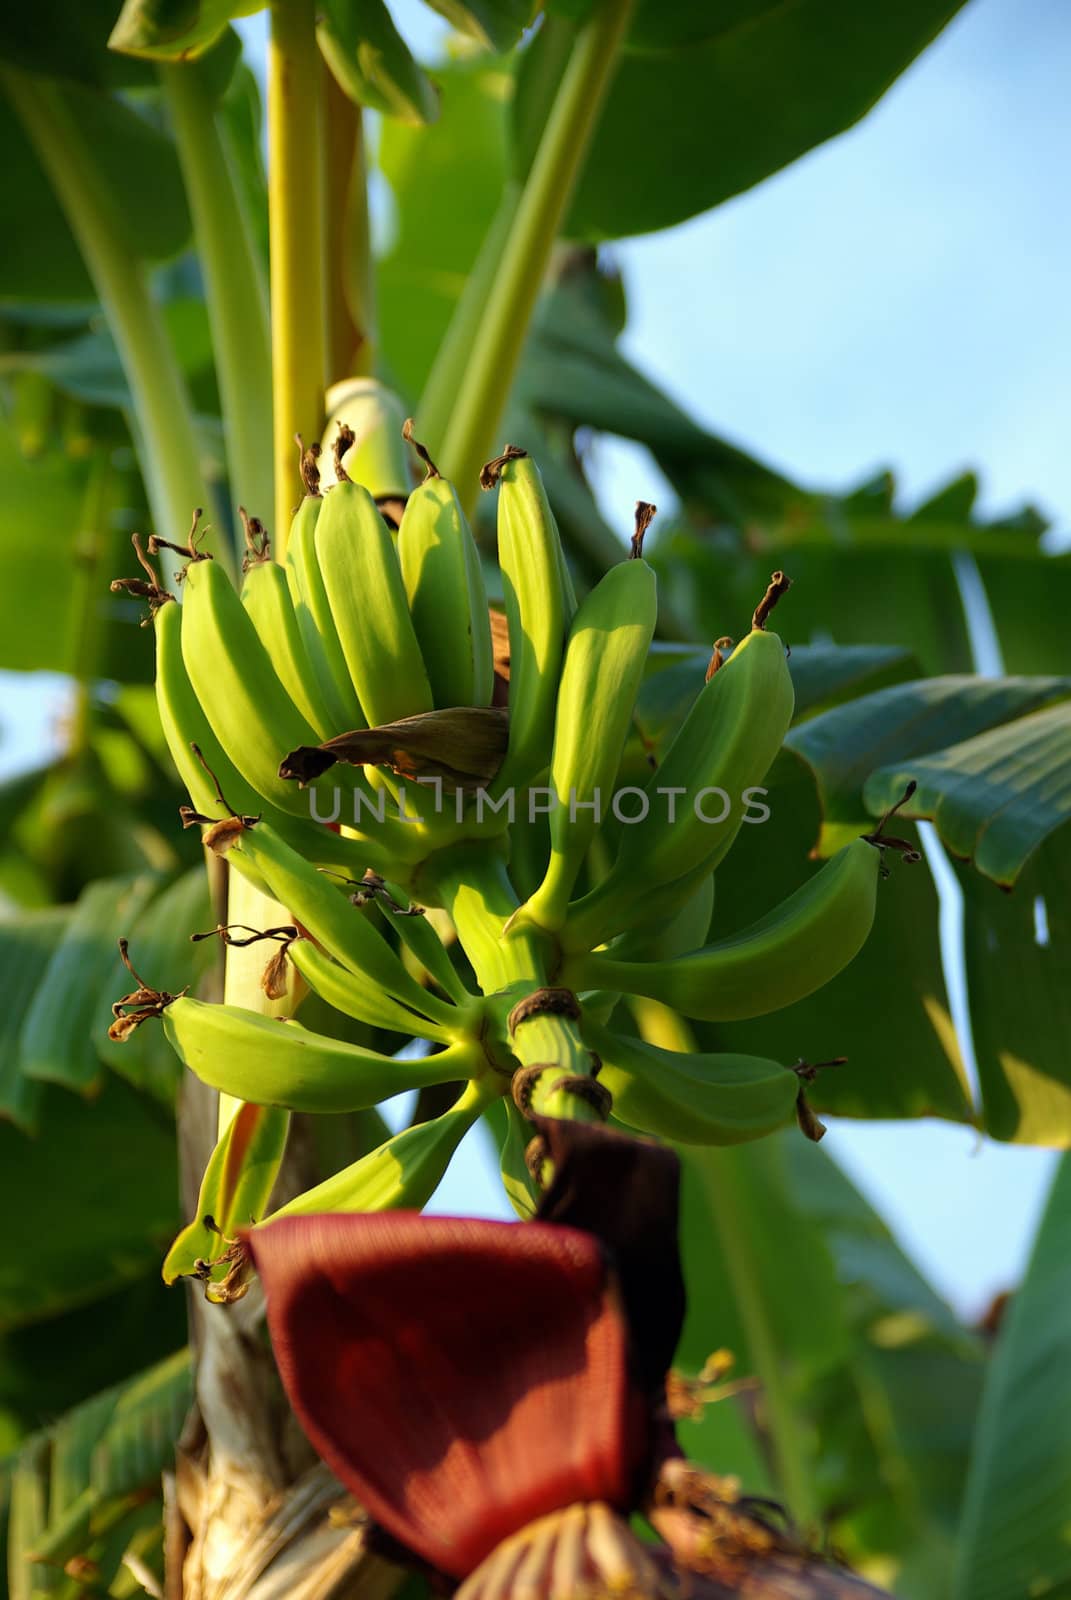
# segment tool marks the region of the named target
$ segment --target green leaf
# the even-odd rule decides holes
[[[1068,1148],[1071,1144],[1071,1064],[1066,1043],[1071,1034],[1071,986],[1067,978],[1067,953],[1071,945],[1071,854],[1067,829],[1043,844],[1021,874],[1011,894],[971,870],[959,873],[964,895],[964,942],[972,1031],[987,1130],[996,1139]],[[1036,936],[1040,919],[1043,938]]]
[[[1025,697],[1021,709],[1033,713],[999,726],[916,759],[906,754],[873,772],[864,786],[864,800],[875,815],[891,803],[889,796],[900,796],[909,777],[919,786],[902,814],[932,818],[947,849],[957,858],[971,861],[977,870],[1006,889],[1014,885],[1028,858],[1048,836],[1071,819],[1071,704],[1065,700],[1042,711],[1032,706],[1071,692],[1070,679],[996,679],[1005,694],[1018,692],[1021,685],[1037,686],[1033,703]]]
[[[893,7],[858,5],[855,0],[789,0],[775,7],[762,0],[758,5],[736,8],[736,25],[711,38],[658,54],[623,54],[566,222],[566,235],[593,241],[647,232],[678,223],[742,192],[858,121],[959,9],[960,0],[905,0]],[[519,109],[524,120],[525,81],[539,76],[539,59],[556,29],[544,27],[526,52],[520,68]],[[534,150],[530,140],[518,152],[520,170],[526,171]]]
[[[183,1299],[169,1291],[160,1278],[158,1263],[153,1261],[136,1280],[125,1281],[122,1287],[50,1318],[10,1330],[0,1336],[0,1416],[8,1415],[22,1434],[30,1434],[90,1396],[117,1383],[147,1362],[161,1359],[183,1344],[186,1338],[186,1309]],[[70,1361],[70,1351],[78,1350],[78,1362]],[[100,1328],[108,1329],[108,1339],[100,1339]]]
[[[1040,673],[1060,671],[1067,661],[1067,619],[1071,612],[1071,556],[1041,556],[1033,561],[979,554],[978,565],[994,619],[1005,669],[1017,673]]]
[[[955,1120],[975,1121],[944,980],[940,949],[937,892],[925,861],[910,865],[893,864],[889,880],[880,884],[874,926],[861,951],[843,973],[807,999],[749,1023],[700,1024],[696,1031],[704,1049],[754,1052],[789,1064],[801,1060],[818,1063],[844,1054],[847,1064],[822,1071],[807,1093],[817,1110],[862,1117],[939,1116]],[[811,856],[819,816],[813,778],[792,750],[783,751],[765,781],[769,821],[743,829],[716,874],[715,926],[721,938],[772,908],[819,869]],[[898,1020],[895,1028],[875,1028],[875,1006],[890,1006]]]
[[[1071,1543],[1068,1539],[1068,1506],[1071,1502],[1071,1432],[1067,1425],[1071,1396],[1071,1164],[1066,1157],[1058,1168],[1024,1282],[1013,1299],[999,1335],[982,1402],[958,1542],[958,1556],[952,1590],[953,1600],[1021,1600],[1030,1596],[1065,1597],[1071,1593]]]
[[[382,345],[389,355],[392,383],[403,392],[418,394],[496,210],[506,174],[505,115],[511,80],[499,63],[479,60],[454,63],[435,74],[442,93],[441,117],[433,128],[420,128],[392,119],[383,124],[378,162],[393,191],[398,215],[397,234],[389,251],[377,266],[377,300]],[[433,454],[441,441],[428,439]]]
[[[316,25],[320,49],[340,87],[353,101],[410,123],[421,124],[435,121],[439,104],[433,86],[413,58],[381,0],[325,0]]]
[[[75,7],[62,0],[45,0],[39,4],[6,6],[0,30],[0,62],[30,72],[101,88],[132,88],[153,84],[152,69],[134,61],[115,56],[106,48],[107,35],[115,16],[115,0],[81,0]]]
[[[58,1084],[82,1094],[94,1094],[100,1086],[104,1069],[98,1048],[101,1008],[134,986],[123,968],[116,947],[117,936],[134,925],[158,885],[147,875],[136,878],[102,879],[91,884],[78,901],[34,995],[19,1035],[22,1072],[29,1078]]]
[[[63,93],[83,137],[93,148],[94,158],[115,201],[124,247],[130,254],[153,262],[177,256],[190,237],[190,220],[174,144],[128,103],[71,83]],[[7,242],[0,268],[0,299],[39,301],[93,301],[94,288],[70,228],[17,118],[8,104],[0,102],[0,135],[5,153],[5,181],[0,197],[0,227]]]
[[[19,1035],[34,994],[66,929],[71,914],[69,907],[50,907],[27,912],[0,923],[0,1118],[7,1119],[24,1132],[36,1133],[43,1090],[40,1083],[25,1076],[20,1065]]]
[[[940,774],[946,760],[945,747],[970,741],[963,772],[970,772],[977,742],[973,736],[1007,723],[998,742],[1008,749],[1029,741],[1031,724],[1038,719],[1018,720],[1040,707],[1071,697],[1071,677],[985,679],[976,677],[948,676],[917,680],[883,689],[825,713],[791,731],[786,742],[812,766],[818,780],[825,822],[855,826],[861,832],[870,819],[900,797],[917,759],[939,752],[931,761],[933,771]],[[907,815],[931,815],[915,801],[905,810]],[[1066,720],[1066,705],[1042,716]],[[1045,749],[1050,725],[1047,720],[1039,741]],[[950,767],[949,788],[957,777],[954,758]],[[879,783],[870,778],[879,768],[884,775]],[[957,853],[969,856],[973,851],[961,849]]]
[[[511,49],[533,18],[536,7],[532,0],[426,0],[430,7],[443,16],[460,32],[467,35],[486,47],[501,52]]]
[[[147,981],[176,994],[185,987],[195,987],[215,959],[214,941],[191,942],[190,933],[207,929],[212,923],[208,880],[204,868],[198,864],[150,901],[123,931],[131,940],[131,950],[138,968]],[[111,1040],[107,1035],[112,1003],[119,995],[104,989],[99,996],[92,1031],[96,1050],[104,1063],[136,1086],[172,1107],[181,1072],[181,1065],[160,1027],[145,1024],[122,1042]]]
[[[173,1122],[122,1081],[111,1077],[92,1104],[54,1087],[46,1091],[42,1106],[40,1135],[32,1141],[10,1126],[0,1126],[0,1211],[19,1225],[8,1229],[0,1264],[0,1330],[20,1326],[86,1302],[141,1275],[154,1260],[175,1226],[178,1189]]]
[[[100,1538],[114,1528],[121,1534],[114,1561],[116,1567],[129,1542],[129,1500],[158,1497],[160,1473],[172,1463],[175,1445],[194,1394],[188,1353],[184,1348],[152,1368],[77,1406],[23,1446],[16,1474],[25,1462],[39,1469],[46,1459],[50,1462],[47,1488],[39,1477],[40,1492],[34,1496],[35,1543],[31,1546],[36,1574],[58,1568],[76,1554],[98,1553]],[[159,1504],[147,1508],[155,1521],[159,1518]],[[26,1544],[20,1539],[20,1556]]]
[[[811,1490],[816,1444],[802,1417],[803,1397],[816,1376],[846,1360],[850,1347],[832,1260],[819,1231],[791,1205],[780,1142],[772,1137],[747,1146],[681,1151],[683,1179],[681,1237],[685,1277],[689,1290],[688,1313],[677,1358],[687,1370],[698,1371],[711,1351],[727,1347],[735,1356],[734,1376],[757,1376],[763,1387],[763,1405],[777,1468],[777,1486],[792,1512],[806,1520],[818,1510]],[[734,1461],[718,1462],[718,1470],[736,1470]]]

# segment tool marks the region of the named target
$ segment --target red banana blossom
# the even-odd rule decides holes
[[[818,1561],[734,1487],[682,1461],[665,1401],[665,1378],[683,1321],[684,1301],[676,1239],[679,1166],[671,1151],[594,1127],[541,1121],[556,1173],[534,1222],[518,1224],[395,1213],[293,1217],[252,1230],[245,1237],[264,1286],[275,1357],[292,1406],[315,1448],[402,1554],[460,1588],[458,1600],[616,1595],[680,1595],[683,1576],[694,1600],[744,1594],[759,1600],[864,1600],[878,1591]],[[642,1508],[666,1543],[641,1545],[625,1519]]]

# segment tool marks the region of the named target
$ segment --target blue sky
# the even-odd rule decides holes
[[[859,128],[722,208],[675,230],[613,246],[630,298],[627,352],[699,419],[805,481],[848,487],[880,467],[893,467],[907,500],[919,498],[966,465],[979,469],[987,511],[1033,500],[1065,533],[1071,526],[1071,459],[1067,439],[1071,299],[1066,289],[1071,233],[1066,179],[1071,131],[1066,84],[1071,8],[1064,0],[970,0],[964,11]],[[1049,1152],[998,1147],[967,1130],[934,1124],[840,1124],[833,1124],[826,1145],[877,1204],[908,1248],[960,1310],[972,1316],[1019,1274],[1053,1161]],[[0,772],[40,758],[65,703],[61,681],[4,675]],[[606,511],[623,530],[635,498],[665,499],[663,485],[641,450],[606,440],[596,464]],[[436,1197],[435,1210],[503,1213],[501,1190],[477,1140],[470,1141]],[[443,34],[435,18],[415,0],[393,7],[407,35],[427,57]]]

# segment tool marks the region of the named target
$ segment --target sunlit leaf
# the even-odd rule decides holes
[[[906,0],[893,7],[858,6],[854,0],[803,0],[771,7],[763,1],[735,9],[734,26],[709,39],[657,54],[624,54],[618,68],[566,224],[567,235],[592,240],[631,235],[672,225],[731,198],[857,122],[959,9],[958,0]],[[526,78],[538,77],[539,57],[562,22],[543,29],[535,38],[522,64],[520,93],[523,101]],[[531,145],[519,151],[521,169],[526,171],[532,153]]]
[[[995,1139],[1071,1148],[1071,1062],[1066,1044],[1071,1034],[1071,985],[1068,981],[1068,951],[1071,946],[1071,836],[1066,828],[1039,847],[1008,894],[972,869],[963,869],[965,959],[973,1037],[987,1130]]]
[[[41,1134],[30,1140],[12,1127],[0,1125],[0,1208],[5,1216],[18,1219],[18,1228],[9,1228],[0,1260],[0,1329],[17,1327],[87,1301],[141,1275],[158,1257],[176,1222],[178,1186],[174,1125],[160,1109],[114,1076],[92,1104],[57,1087],[46,1090],[41,1109]]]
[[[149,261],[175,257],[189,238],[190,220],[174,145],[129,103],[71,83],[62,92],[73,119],[93,153],[113,201],[122,248]],[[5,153],[5,180],[0,196],[0,228],[6,241],[0,272],[0,295],[3,299],[94,301],[94,287],[60,206],[10,104],[0,106],[0,135]]]
[[[992,679],[951,676],[917,680],[880,690],[815,718],[789,733],[788,742],[814,769],[821,792],[825,822],[865,825],[869,816],[900,799],[916,762],[929,756],[929,768],[921,762],[918,772],[933,771],[937,787],[945,771],[949,790],[978,763],[984,772],[989,741],[996,740],[992,766],[1001,776],[1001,758],[1019,746],[1024,749],[1023,774],[1030,772],[1032,727],[1037,729],[1038,760],[1044,765],[1062,744],[1058,730],[1068,721],[1066,705],[1023,721],[1027,714],[1071,696],[1071,677],[1014,678]],[[934,814],[916,796],[904,814],[927,816]],[[960,745],[969,740],[961,770],[947,747]],[[948,841],[956,854],[974,854],[952,842],[951,829]],[[927,791],[931,809],[940,787]],[[883,774],[881,781],[870,778],[880,768]],[[1003,729],[999,737],[984,730]]]
[[[1021,1600],[1030,1596],[1064,1597],[1071,1592],[1071,1543],[1068,1539],[1068,1506],[1071,1502],[1071,1431],[1067,1426],[1071,1387],[1071,1162],[1066,1157],[1059,1166],[1023,1285],[1012,1302],[999,1335],[982,1402],[960,1528],[952,1600]]]
[[[954,857],[972,861],[977,870],[1004,887],[1012,887],[1030,854],[1051,834],[1071,818],[1071,704],[1064,700],[1041,711],[1033,707],[1071,692],[1071,679],[1005,679],[993,681],[1009,696],[1027,685],[1036,685],[1034,700],[1025,699],[1020,709],[1030,713],[941,749],[915,757],[903,751],[896,761],[883,765],[866,781],[864,796],[869,810],[879,811],[901,794],[909,777],[919,785],[904,814],[932,818],[946,847]]]

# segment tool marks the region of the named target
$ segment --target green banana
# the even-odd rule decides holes
[[[435,472],[411,492],[398,532],[397,550],[413,622],[437,708],[490,705],[494,670],[488,605],[478,551],[454,487]]]
[[[288,957],[308,984],[321,998],[338,1011],[370,1026],[447,1043],[453,1036],[439,1024],[401,1005],[378,986],[356,976],[309,939],[299,938],[288,947]]]
[[[657,588],[654,572],[641,557],[624,561],[607,573],[584,600],[575,615],[566,647],[557,700],[550,779],[558,803],[550,816],[551,855],[544,881],[518,915],[518,925],[534,923],[551,932],[559,932],[567,920],[569,896],[604,809],[611,807],[615,774],[618,770],[657,618]]]
[[[507,456],[484,471],[484,483],[499,483],[498,548],[510,642],[509,747],[491,792],[498,796],[510,787],[524,787],[547,766],[551,754],[558,683],[565,640],[575,607],[558,531],[537,466],[525,454],[507,452]]]
[[[645,962],[617,960],[600,952],[567,957],[556,980],[575,990],[606,989],[651,997],[691,1018],[714,1021],[754,1017],[783,1008],[807,996],[836,976],[857,954],[873,925],[881,850],[861,837],[843,849],[804,885],[767,915],[738,934],[677,959]]]
[[[468,1077],[483,1059],[473,1043],[455,1044],[437,1054],[417,1060],[401,1060],[308,1031],[294,1020],[273,1018],[235,1006],[202,1002],[188,996],[175,999],[164,1011],[165,1034],[183,1062],[203,1083],[241,1100],[303,1112],[348,1112],[366,1109],[400,1092]]]
[[[233,766],[205,716],[191,684],[181,651],[182,607],[170,601],[158,608],[154,622],[156,645],[156,697],[162,728],[181,780],[197,812],[209,817],[223,814],[209,774],[190,746],[196,744],[231,807],[241,815],[264,815],[290,846],[308,859],[356,877],[369,865],[377,866],[386,859],[377,844],[363,838],[343,838],[313,822],[287,815],[271,807]],[[267,886],[249,863],[243,863],[243,872],[259,888],[267,892]]]
[[[290,1113],[278,1107],[245,1103],[240,1106],[215,1147],[202,1178],[195,1217],[177,1236],[163,1263],[162,1274],[166,1284],[195,1272],[197,1262],[221,1254],[221,1235],[228,1238],[262,1214],[267,1205],[281,1165],[290,1124]],[[216,1233],[204,1222],[207,1215],[220,1230]]]
[[[760,1137],[793,1121],[800,1082],[791,1070],[775,1062],[748,1055],[726,1054],[681,1054],[612,1032],[591,1021],[585,1014],[580,1026],[585,1042],[600,1058],[599,1083],[613,1094],[613,1115],[634,1129],[681,1143],[729,1145]]]
[[[316,552],[316,526],[324,500],[318,495],[306,494],[294,517],[286,550],[285,569],[299,627],[316,682],[318,693],[330,722],[331,737],[366,725],[335,628]]]
[[[266,882],[272,895],[286,908],[291,918],[320,945],[364,982],[377,985],[388,995],[457,1033],[462,1019],[461,1009],[424,989],[408,971],[372,921],[327,878],[287,845],[272,829],[260,824],[241,833],[230,847],[229,855],[249,864]]]
[[[499,1154],[502,1183],[513,1209],[522,1220],[529,1220],[535,1215],[539,1197],[539,1189],[526,1162],[526,1151],[535,1134],[535,1128],[522,1114],[510,1098],[502,1101],[500,1118],[504,1131]]]
[[[399,885],[385,883],[388,899],[377,899],[378,909],[416,959],[449,998],[459,1007],[471,1006],[474,999],[454,967],[447,949],[428,915],[414,915],[402,904],[406,897]]]
[[[432,694],[413,625],[393,537],[367,490],[354,482],[338,482],[326,498],[316,526],[316,552],[337,636],[363,713],[362,721],[373,727],[432,709]],[[317,740],[295,739],[286,749]]]
[[[315,731],[285,691],[250,618],[224,570],[213,560],[192,561],[186,572],[182,610],[182,654],[191,685],[222,747],[253,788],[281,811],[304,817],[309,815],[308,798],[277,775],[281,757],[296,746],[319,742]]]
[[[608,875],[571,909],[563,940],[572,949],[590,948],[620,929],[652,887],[672,882],[699,868],[712,872],[730,847],[745,817],[745,791],[760,784],[781,746],[794,712],[794,694],[782,642],[777,635],[755,628],[705,684],[645,791],[649,803],[645,816],[621,827],[617,856]],[[720,810],[730,807],[722,822],[702,820]],[[721,790],[713,802],[704,799],[703,792]]]
[[[332,715],[318,693],[318,681],[309,657],[284,567],[275,561],[264,559],[251,562],[244,575],[240,598],[285,690],[301,713],[324,741],[340,731],[333,723]]]
[[[420,1210],[428,1203],[444,1174],[455,1151],[490,1099],[501,1091],[471,1081],[451,1108],[439,1117],[400,1132],[371,1153],[279,1209],[266,1221],[267,1225],[281,1217],[326,1212],[373,1212],[391,1209]]]
[[[331,386],[325,395],[328,421],[323,435],[321,481],[324,488],[330,488],[337,480],[333,451],[340,424],[350,429],[354,438],[342,456],[343,470],[349,478],[365,487],[375,499],[405,500],[410,491],[410,458],[403,439],[404,409],[395,395],[374,378],[349,378]]]

